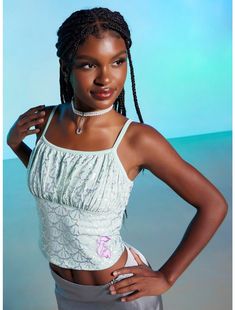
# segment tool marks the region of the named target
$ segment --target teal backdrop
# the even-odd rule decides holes
[[[39,104],[54,105],[60,104],[59,83],[59,61],[56,55],[57,30],[63,21],[76,10],[98,6],[105,7],[121,12],[128,23],[131,31],[133,43],[131,51],[135,73],[138,99],[144,122],[154,127],[166,137],[182,158],[195,167],[218,188],[225,197],[229,206],[229,212],[224,222],[206,247],[173,286],[163,297],[164,310],[223,310],[232,309],[232,153],[231,26],[231,1],[223,0],[167,0],[129,1],[49,0],[5,0],[3,4],[4,28],[4,69],[3,118],[4,122],[3,145],[4,149],[3,176],[3,211],[4,233],[3,299],[5,310],[49,310],[57,309],[54,293],[54,283],[48,271],[48,262],[41,253],[37,242],[39,234],[37,212],[34,200],[28,189],[26,168],[6,144],[6,136],[10,128],[19,116],[30,108]],[[128,218],[122,228],[122,238],[141,251],[149,260],[155,271],[168,259],[181,240],[188,225],[195,213],[195,209],[178,195],[165,183],[147,170],[137,176],[127,209]],[[127,116],[137,121],[131,89],[129,70],[125,88]],[[32,149],[35,141],[35,135],[23,139]]]
[[[55,44],[57,40],[56,32],[63,21],[73,12],[77,10],[96,6],[107,7],[121,12],[129,25],[132,35],[133,45],[131,49],[136,78],[137,94],[144,121],[157,129],[167,138],[182,137],[231,130],[232,123],[231,88],[231,1],[225,0],[206,0],[158,1],[154,0],[144,1],[85,1],[69,0],[52,1],[6,0],[4,4],[4,91],[3,99],[4,107],[4,132],[3,136],[4,160],[17,157],[6,144],[6,134],[19,115],[23,113],[31,107],[41,104],[50,105],[60,104],[59,87],[59,61],[56,55]],[[134,108],[129,71],[125,87],[126,97],[127,117],[138,120]],[[36,135],[25,137],[24,142],[33,147]]]

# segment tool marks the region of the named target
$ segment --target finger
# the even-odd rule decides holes
[[[38,121],[41,119],[44,117],[45,117],[45,111],[41,111],[39,112],[38,110],[38,113],[34,113],[26,115],[18,121],[18,125],[20,126],[24,126],[29,127],[34,126],[34,125],[39,123],[43,121]],[[31,123],[28,122],[31,121]]]
[[[125,267],[115,270],[112,274],[115,276],[122,274],[130,274],[128,273],[137,274],[141,274],[142,272],[142,268],[141,270],[139,266],[128,266],[130,267]]]
[[[44,108],[45,108],[45,105],[39,105],[37,106],[36,106],[32,108],[29,109],[28,112],[35,112]]]
[[[139,255],[133,250],[135,249],[129,248],[135,259],[139,266],[140,265],[146,265],[141,259]]]
[[[135,300],[143,296],[144,296],[143,292],[139,291],[137,292],[135,292],[130,294],[126,296],[121,298],[121,301],[123,301],[127,302]]]
[[[32,130],[28,130],[24,132],[26,135],[30,135],[36,133],[37,133],[41,130],[39,129],[34,129]]]
[[[42,117],[38,118],[32,121],[26,122],[26,123],[22,125],[22,130],[26,131],[27,130],[31,127],[34,126],[41,124],[44,122],[44,118],[40,118]]]
[[[135,283],[133,284],[128,286],[122,287],[115,291],[117,293],[115,294],[129,293],[137,290],[140,289],[137,283]]]
[[[121,288],[131,285],[136,284],[138,279],[137,278],[137,277],[130,276],[130,277],[125,278],[116,282],[112,285],[110,287],[111,290],[112,288],[116,291]]]
[[[27,111],[19,116],[19,119],[21,119],[28,115],[34,114],[38,112],[37,111],[41,110],[45,108],[45,105],[41,105],[31,108]]]

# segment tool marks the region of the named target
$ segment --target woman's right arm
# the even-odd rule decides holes
[[[9,131],[7,137],[7,143],[14,152],[27,168],[29,160],[30,155],[32,151],[22,140],[27,136],[33,134],[38,134],[41,130],[40,124],[43,124],[45,115],[44,105],[34,107],[30,109],[18,117],[18,118]],[[35,126],[35,129],[28,129],[33,126]]]

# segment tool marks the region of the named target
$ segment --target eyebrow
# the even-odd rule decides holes
[[[76,59],[84,59],[85,58],[86,59],[90,59],[95,60],[97,59],[91,56],[85,55],[79,55],[74,58]],[[124,50],[118,53],[118,54],[111,58],[113,59],[119,56],[124,53],[127,54],[126,50]]]

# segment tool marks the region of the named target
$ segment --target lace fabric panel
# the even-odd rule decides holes
[[[120,233],[124,210],[128,202],[133,183],[121,168],[114,150],[107,152],[76,153],[63,151],[49,146],[40,138],[29,159],[28,180],[29,189],[36,200],[40,223],[40,248],[47,259],[56,265],[66,268],[89,270],[96,270],[108,268],[116,262],[124,250],[124,245]]]

